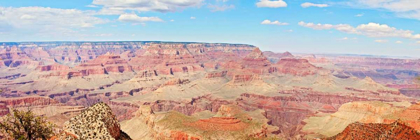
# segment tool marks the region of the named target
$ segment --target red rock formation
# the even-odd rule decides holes
[[[179,131],[171,131],[170,134],[170,138],[174,140],[201,140],[200,138],[192,136],[189,136],[187,133]],[[161,137],[163,137],[162,135]]]
[[[3,116],[9,114],[9,109],[6,104],[7,103],[0,102],[0,116]]]
[[[277,71],[280,73],[285,74],[289,74],[293,75],[300,76],[312,75],[316,73],[320,68],[318,68],[308,62],[308,60],[302,59],[290,59],[286,58],[288,59],[282,59],[276,64],[274,69],[271,70],[272,72]]]
[[[29,47],[31,48],[26,48],[22,50],[31,58],[35,60],[39,60],[37,61],[44,60],[50,60],[50,56],[46,50],[45,52],[45,49],[41,47]]]
[[[351,124],[342,132],[337,135],[330,138],[326,138],[326,140],[355,140],[376,139],[402,139],[409,140],[420,139],[420,133],[414,129],[399,121],[397,121],[391,124],[380,124],[370,123],[366,124],[360,123],[355,123]]]
[[[302,122],[308,115],[312,115],[318,112],[332,113],[337,111],[337,110],[342,104],[355,101],[363,101],[372,100],[366,95],[357,94],[357,93],[349,95],[333,94],[319,92],[308,90],[294,90],[290,91],[281,91],[280,93],[285,95],[290,94],[290,96],[277,96],[271,97],[259,95],[251,94],[242,94],[241,97],[236,100],[237,104],[246,110],[263,109],[266,111],[265,116],[270,120],[272,125],[278,126],[283,133],[287,137],[291,137],[299,135],[299,131],[303,125],[302,126]],[[384,96],[373,95],[377,98],[376,100],[391,102],[395,101],[410,100],[402,96],[398,99],[393,97],[389,98],[387,94],[382,95]]]
[[[104,67],[107,73],[115,72],[116,73],[122,73],[128,71],[132,71],[131,66],[128,65],[127,61],[123,59],[118,55],[108,53],[104,55],[102,55],[91,61],[88,63],[95,64],[99,64]]]
[[[210,80],[210,78],[225,77],[227,75],[227,71],[220,71],[222,72],[217,72],[207,73],[205,77],[205,78],[209,78]]]
[[[111,73],[118,73],[131,72],[133,71],[131,67],[127,62],[127,61],[123,59],[119,56],[111,53],[107,53],[107,54],[99,56],[93,60],[81,64],[76,67],[75,68],[76,72],[69,72],[69,77],[81,76],[96,75],[101,75]]]
[[[175,78],[177,79],[172,79],[163,84],[163,86],[179,85],[181,85],[186,84],[191,82],[187,79],[183,79]]]
[[[263,54],[259,48],[255,48],[252,52],[247,55],[243,60],[244,61],[243,64],[248,68],[259,68],[269,66],[271,64]]]
[[[34,61],[29,58],[26,53],[22,51],[17,47],[8,47],[4,49],[0,49],[0,66],[15,67],[17,67],[23,65],[29,66],[28,65],[32,66],[36,66],[39,65],[39,62]]]
[[[238,75],[234,75],[231,81],[232,84],[241,83],[246,83],[258,81],[262,81],[262,80],[258,75],[252,74],[236,74]]]
[[[262,53],[265,55],[263,56],[266,56],[269,61],[273,63],[277,63],[280,59],[289,58],[294,58],[294,56],[289,52],[279,53],[275,53],[270,51],[266,51]]]
[[[68,66],[62,65],[55,63],[51,65],[38,66],[37,69],[38,70],[42,72],[51,71],[66,71],[70,69]]]
[[[0,103],[4,103],[7,107],[15,108],[13,107],[26,107],[44,105],[55,105],[59,104],[59,102],[53,99],[46,97],[39,97],[36,96],[32,97],[27,97],[9,98],[4,98],[0,99]]]
[[[197,71],[204,71],[203,67],[200,65],[196,59],[197,55],[193,55],[187,47],[183,44],[150,44],[149,46],[145,46],[146,50],[143,55],[134,58],[130,60],[130,64],[132,65],[134,70],[141,71],[147,69],[152,69],[156,70],[158,74],[169,75],[176,73],[187,73]]]
[[[214,117],[207,119],[203,119],[193,123],[186,124],[186,125],[191,126],[197,128],[201,130],[208,131],[235,131],[242,130],[248,127],[248,124],[247,124],[236,118],[230,117]]]

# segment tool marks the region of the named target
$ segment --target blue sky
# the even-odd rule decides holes
[[[370,54],[375,55],[406,56],[419,57],[420,49],[420,1],[405,0],[270,0],[66,0],[0,0],[0,42],[27,41],[172,41],[195,42],[234,43],[253,44],[267,51],[281,52],[285,51],[306,53]]]

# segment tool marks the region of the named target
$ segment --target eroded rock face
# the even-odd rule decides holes
[[[150,106],[150,112],[143,114],[148,117],[145,129],[152,134],[147,138],[192,139],[203,139],[207,137],[186,130],[162,129],[156,126],[169,126],[159,122],[162,113],[181,119],[191,119],[190,125],[179,124],[201,130],[212,130],[241,131],[249,128],[249,121],[262,120],[267,127],[262,126],[249,133],[245,132],[239,135],[257,138],[273,135],[287,139],[302,138],[309,133],[301,132],[308,118],[321,114],[335,114],[343,104],[358,101],[404,102],[415,103],[416,99],[406,98],[405,94],[416,98],[416,92],[403,92],[387,87],[402,88],[418,88],[408,81],[409,78],[417,75],[417,60],[360,59],[346,58],[335,60],[323,58],[313,55],[306,57],[299,55],[293,56],[289,53],[262,53],[258,48],[248,45],[197,43],[135,42],[74,42],[66,43],[54,42],[52,43],[0,43],[0,88],[3,92],[0,96],[11,98],[6,102],[0,101],[0,114],[5,114],[9,106],[23,107],[31,105],[40,110],[39,114],[54,114],[45,112],[59,110],[64,114],[78,114],[80,110],[99,102],[104,102],[108,104],[119,121],[142,119],[136,112],[140,106]],[[348,109],[376,114],[361,120],[372,121],[380,120],[385,123],[391,123],[400,118],[411,127],[418,129],[420,125],[416,113],[420,110],[415,106],[403,110],[389,109],[399,117],[383,119],[381,114],[389,113],[384,108],[360,104],[356,104]],[[238,105],[245,114],[264,110],[250,119],[238,117],[229,109],[228,104]],[[126,129],[137,133],[144,121],[133,121]],[[412,68],[414,70],[391,70],[386,68],[395,68],[401,65],[403,69]],[[401,83],[386,83],[389,79],[402,80]],[[24,62],[26,60],[40,63],[40,66]],[[279,131],[272,131],[270,126],[277,126]],[[218,112],[226,115],[214,115]],[[343,70],[334,69],[340,66]],[[55,116],[56,121],[61,116]],[[217,126],[212,129],[207,126]],[[29,98],[22,101],[22,97]],[[405,64],[396,64],[398,61]]]
[[[275,67],[276,68],[272,70],[273,72],[277,71],[277,72],[285,74],[289,74],[299,76],[313,75],[313,74],[317,73],[317,71],[321,68],[318,68],[308,62],[308,60],[304,59],[295,59],[285,58],[287,59],[282,59],[276,63]]]
[[[50,98],[44,97],[38,97],[34,96],[36,97],[27,97],[9,98],[2,98],[0,99],[0,103],[2,103],[8,107],[12,108],[21,107],[39,106],[56,105],[60,104],[59,103],[58,101]]]
[[[390,124],[372,123],[354,123],[347,126],[345,130],[339,134],[335,136],[328,138],[325,139],[328,140],[354,140],[377,139],[411,139],[420,139],[420,133],[414,129],[399,121]]]
[[[114,140],[112,139],[120,140],[131,139],[130,137],[120,130],[120,126],[117,120],[110,107],[104,103],[98,103],[85,110],[80,114],[72,118],[64,124],[63,133],[56,139],[105,139]]]
[[[269,66],[271,64],[268,60],[263,54],[259,48],[256,48],[243,59],[244,62],[243,62],[246,67],[255,68],[259,68]]]
[[[303,132],[307,133],[307,139],[318,138],[324,138],[331,137],[338,134],[344,130],[350,125],[357,122],[362,123],[373,123],[390,124],[398,120],[400,122],[404,122],[404,124],[414,129],[419,130],[419,124],[418,118],[420,118],[419,104],[411,104],[407,102],[390,102],[368,101],[364,101],[360,102],[353,102],[347,103],[341,106],[337,112],[330,114],[324,114],[326,115],[319,114],[309,118],[304,121],[305,125],[303,129]]]
[[[132,72],[132,68],[131,67],[127,62],[127,61],[123,59],[118,55],[113,54],[108,52],[107,54],[99,56],[93,60],[80,64],[74,69],[78,71],[69,73],[69,77],[83,76],[94,75],[103,75],[111,73],[117,73]]]
[[[258,119],[263,116],[260,111],[252,112],[247,112],[241,111],[241,109],[232,105],[222,105],[219,109],[218,113],[209,118],[203,117],[200,115],[186,116],[177,112],[172,111],[165,113],[154,113],[149,106],[142,106],[137,113],[136,117],[128,121],[122,122],[123,128],[127,130],[128,134],[135,136],[134,139],[191,139],[195,140],[208,139],[233,139],[266,138],[270,136],[272,131],[276,131],[278,129],[267,124],[266,120]],[[132,129],[129,125],[132,124],[137,124],[138,129]],[[201,113],[206,114],[206,111]]]
[[[28,55],[17,47],[15,46],[11,47],[8,47],[4,49],[0,49],[0,66],[13,67],[24,66],[31,67],[35,67],[39,65],[39,62],[34,61],[29,58]]]
[[[294,56],[289,52],[279,53],[275,53],[270,51],[266,51],[262,53],[265,55],[263,56],[266,56],[270,62],[275,63],[277,63],[280,59],[287,58],[294,58]]]

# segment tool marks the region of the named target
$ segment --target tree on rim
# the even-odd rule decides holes
[[[48,139],[54,135],[54,133],[53,129],[55,125],[47,121],[45,117],[40,116],[36,116],[31,110],[26,111],[22,111],[15,109],[12,112],[6,116],[4,116],[0,122],[0,129],[3,134],[8,138],[20,140],[30,140],[41,139],[45,140]]]

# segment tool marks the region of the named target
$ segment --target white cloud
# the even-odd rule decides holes
[[[288,29],[290,30],[285,30],[285,32],[294,32],[294,30]]]
[[[36,19],[36,16],[28,15],[29,14],[25,14],[21,16],[20,19],[25,20],[32,20]]]
[[[339,40],[344,40],[342,41],[347,40],[357,40],[357,38],[353,37],[355,38],[342,37],[344,38],[340,38]]]
[[[172,19],[173,20],[169,20],[172,22],[176,21]]]
[[[121,15],[120,15],[118,19],[119,21],[124,22],[136,23],[153,22],[163,22],[163,20],[158,17],[140,17],[137,15],[133,13],[129,14],[131,13],[126,13]]]
[[[396,41],[395,43],[400,44],[404,43],[401,41]]]
[[[212,12],[223,11],[231,9],[233,9],[236,7],[233,5],[220,5],[222,6],[210,4],[209,3],[208,8],[210,8]]]
[[[149,11],[166,12],[172,12],[184,9],[190,7],[197,7],[201,5],[204,0],[93,0],[92,5],[102,6],[102,8],[100,12],[102,14],[120,14],[126,10],[131,10],[141,12]]]
[[[343,32],[351,34],[357,34],[364,35],[370,37],[396,37],[414,39],[420,39],[420,34],[413,34],[413,32],[414,31],[397,29],[393,27],[391,27],[385,24],[371,23],[358,25],[357,27],[354,27],[350,25],[346,24],[340,24],[336,25],[328,24],[322,24],[306,23],[302,21],[298,23],[301,26],[314,29],[317,30],[325,30],[334,29]]]
[[[44,7],[21,7],[17,8],[9,7],[0,7],[1,14],[0,15],[0,23],[2,23],[0,28],[4,27],[11,28],[6,30],[13,31],[11,30],[17,31],[21,30],[27,32],[31,32],[35,34],[46,34],[50,33],[55,34],[73,34],[79,30],[88,27],[94,27],[95,25],[107,23],[109,21],[104,19],[100,18],[94,16],[96,12],[90,11],[84,11],[73,9],[63,9]],[[5,29],[0,29],[0,31],[3,30]]]
[[[280,25],[278,26],[285,25],[289,25],[289,23],[286,23],[277,21],[263,20],[265,21],[261,22],[261,24],[268,25]]]
[[[380,43],[387,43],[389,41],[387,40],[375,40],[375,42]]]
[[[195,17],[190,17],[190,19],[195,20],[197,18]]]
[[[287,7],[287,3],[282,0],[261,0],[255,4],[257,5],[255,6],[260,7],[276,8],[284,7]]]
[[[385,24],[371,23],[367,23],[369,24],[362,24],[358,26],[357,25],[357,30],[368,36],[373,37],[397,37],[410,38],[414,37],[412,33],[413,33],[413,31],[407,30],[400,30],[393,27],[391,27]]]
[[[86,5],[86,7],[95,8],[99,6],[93,5],[89,4],[91,5]]]
[[[301,6],[301,7],[305,8],[312,7],[317,7],[322,8],[330,6],[327,4],[316,4],[308,2],[304,2],[306,3],[302,3]]]
[[[398,16],[406,18],[420,19],[420,1],[418,0],[354,0],[355,2],[348,3],[354,6],[366,8],[381,9],[385,9],[396,13]]]
[[[420,41],[415,42],[418,44],[420,44]]]
[[[364,13],[359,14],[355,15],[356,17],[360,17],[364,16]]]
[[[348,40],[350,38],[347,37],[343,37],[345,38],[341,38],[340,40]]]

